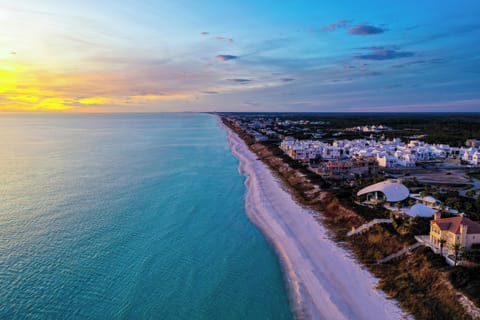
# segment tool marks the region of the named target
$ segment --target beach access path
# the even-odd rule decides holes
[[[327,230],[313,218],[308,209],[301,207],[282,186],[280,181],[272,173],[234,132],[225,126],[223,126],[227,132],[232,151],[240,161],[240,172],[246,176],[246,207],[249,217],[272,243],[282,263],[290,291],[292,308],[297,318],[310,319],[398,319],[409,317],[399,307],[394,300],[387,299],[385,294],[376,288],[377,280],[343,249],[336,245],[328,236]]]

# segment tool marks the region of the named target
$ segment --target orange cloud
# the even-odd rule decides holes
[[[28,64],[16,63],[9,61],[0,61],[0,111],[92,111],[93,107],[130,105],[164,101],[187,100],[193,96],[194,92],[167,92],[157,93],[151,92],[137,93],[143,89],[141,84],[136,86],[129,80],[128,74],[110,73],[106,72],[90,73],[63,74],[39,69]]]
[[[111,98],[105,97],[91,97],[87,98],[84,98],[77,100],[77,102],[83,105],[96,105],[111,104],[115,101]]]

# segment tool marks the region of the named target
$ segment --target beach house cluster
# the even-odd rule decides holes
[[[351,128],[347,128],[346,131],[354,131],[368,133],[376,133],[384,131],[390,131],[393,129],[389,127],[384,125],[366,125],[364,126],[358,126]]]
[[[407,143],[402,142],[399,138],[388,140],[362,139],[350,140],[336,140],[330,143],[314,140],[296,140],[290,137],[286,137],[281,143],[280,148],[289,156],[293,159],[303,161],[308,161],[313,159],[332,160],[336,160],[356,158],[374,157],[380,167],[389,168],[399,167],[408,168],[416,167],[416,161],[444,160],[448,158],[460,158],[471,165],[479,165],[480,153],[475,147],[465,148],[454,147],[444,144],[429,144],[419,140],[412,140]]]
[[[469,164],[475,166],[476,166],[480,165],[480,150],[475,147],[469,147],[471,148],[464,149],[462,148],[460,152],[461,158],[463,160]]]
[[[370,206],[382,206],[397,215],[414,217],[418,216],[423,217],[432,217],[435,212],[442,211],[449,212],[447,213],[457,215],[459,214],[458,210],[446,206],[439,200],[429,195],[423,196],[417,193],[410,193],[409,189],[399,180],[393,179],[389,179],[366,187],[357,192],[357,196],[359,200],[359,204]],[[413,200],[413,204],[405,206],[406,199]]]
[[[442,254],[447,258],[447,262],[453,265],[457,263],[458,255],[460,251],[468,251],[475,245],[480,247],[480,223],[467,218],[464,214],[442,205],[440,201],[431,196],[423,196],[419,194],[411,194],[406,186],[402,184],[400,180],[393,180],[391,179],[370,185],[362,189],[357,192],[358,204],[372,206],[382,206],[397,216],[410,217],[434,218],[430,221],[430,231],[428,235],[420,236],[415,238],[425,245],[431,247],[434,252]],[[415,202],[406,206],[402,205],[409,199],[413,199]],[[449,214],[448,218],[441,218],[441,212],[445,212]]]
[[[341,159],[340,148],[321,141],[315,140],[296,140],[291,137],[287,137],[282,141],[280,145],[280,149],[286,153],[289,157],[295,160],[307,161],[319,158],[326,160],[334,160]]]

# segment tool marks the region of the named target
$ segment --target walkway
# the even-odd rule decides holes
[[[375,219],[355,229],[353,229],[347,233],[347,236],[351,236],[362,232],[367,230],[374,226],[375,224],[386,223],[392,223],[392,220],[390,219]]]
[[[418,242],[416,242],[416,243],[405,248],[396,253],[390,255],[382,259],[377,261],[378,264],[386,263],[387,262],[397,258],[419,247],[425,244]]]

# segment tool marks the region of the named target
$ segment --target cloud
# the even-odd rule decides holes
[[[392,68],[402,68],[414,65],[422,64],[420,65],[427,64],[438,64],[443,63],[448,61],[446,59],[438,58],[434,58],[436,59],[420,60],[416,60],[403,63],[399,64],[392,65]]]
[[[468,24],[456,26],[452,26],[442,30],[444,31],[439,33],[440,29],[438,28],[434,30],[438,32],[422,37],[414,39],[409,42],[407,42],[403,45],[413,45],[424,44],[428,42],[432,42],[446,38],[457,37],[460,35],[464,36],[470,34],[468,33],[477,32],[480,28],[480,24],[475,23],[473,24]]]
[[[328,25],[321,28],[322,31],[330,31],[330,32],[334,31],[338,28],[345,28],[349,27],[349,23],[353,21],[352,20],[348,20],[342,19],[344,20],[339,20],[332,23]]]
[[[414,60],[416,61],[411,61],[404,63],[400,64],[392,65],[392,68],[401,68],[411,66],[411,65],[424,64],[428,61],[425,60]]]
[[[359,25],[355,27],[349,29],[348,33],[352,35],[371,35],[378,34],[382,33],[386,31],[386,29],[365,24],[361,25]]]
[[[373,76],[379,76],[383,75],[383,73],[375,71],[370,71],[366,72],[363,72],[358,75],[366,77]]]
[[[404,28],[404,30],[409,31],[416,29],[420,27],[419,25],[415,25],[411,26]]]
[[[250,79],[238,78],[235,78],[231,79],[225,79],[228,81],[237,83],[242,84],[246,84],[252,82],[252,80]]]
[[[352,80],[352,78],[346,78],[342,79],[332,79],[328,81],[331,83],[338,83],[342,82],[340,83],[351,82]]]
[[[392,89],[404,87],[403,86],[402,84],[389,84],[391,85],[387,85],[386,88],[388,89]]]
[[[203,93],[208,94],[219,94],[219,92],[217,91],[203,91]]]
[[[223,55],[218,55],[215,57],[217,61],[223,61],[221,62],[228,61],[237,59],[240,57],[233,55],[225,55],[221,54]]]
[[[396,50],[401,49],[397,46],[393,45],[389,46],[374,46],[360,47],[356,49],[363,50],[382,50],[387,49],[392,50]]]
[[[293,78],[282,78],[281,81],[286,82],[290,82],[296,80]]]
[[[399,51],[391,49],[386,49],[382,47],[375,47],[374,49],[370,49],[371,52],[368,54],[366,54],[354,56],[355,59],[368,60],[377,60],[375,61],[391,60],[401,58],[411,57],[415,55],[414,54],[413,52],[403,51]]]
[[[233,43],[234,42],[233,38],[228,38],[220,36],[217,36],[213,39],[220,41],[224,41],[229,43]]]
[[[216,36],[212,35],[212,36],[208,38],[211,39],[218,41],[223,42],[233,43],[235,39],[222,36]],[[203,37],[206,37],[210,35],[210,32],[209,32],[204,31],[199,34]]]

